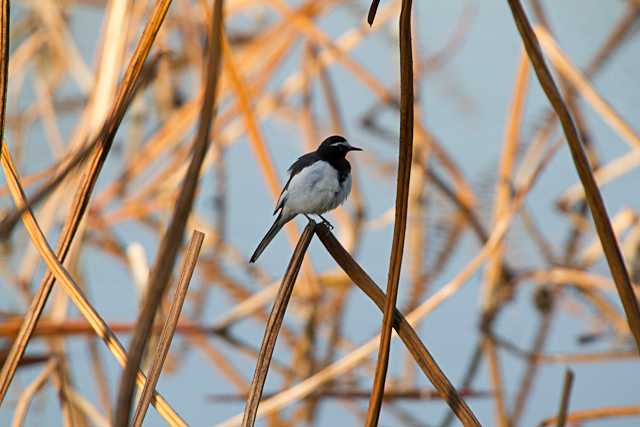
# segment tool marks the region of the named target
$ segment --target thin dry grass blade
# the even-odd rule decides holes
[[[132,99],[143,65],[170,4],[172,0],[160,0],[154,9],[151,17],[144,30],[139,43],[129,64],[123,81],[120,85],[114,106],[100,133],[88,147],[96,145],[97,149],[92,157],[89,169],[78,186],[70,213],[63,230],[57,246],[56,257],[60,262],[64,262],[85,212],[94,186],[102,166],[111,146],[117,130]],[[43,310],[56,278],[50,270],[45,276],[25,316],[24,324],[13,343],[7,359],[0,372],[0,403],[3,401],[20,359],[25,351],[28,341]],[[17,206],[17,211],[22,214],[26,213],[30,205],[27,201]],[[4,159],[5,151],[1,151]]]
[[[541,85],[550,102],[553,106],[561,122],[565,136],[569,145],[576,169],[585,189],[586,198],[600,239],[602,244],[611,273],[614,280],[631,330],[634,336],[639,353],[640,351],[640,313],[637,300],[632,289],[628,273],[614,234],[611,225],[603,200],[594,178],[587,156],[583,148],[581,140],[569,111],[564,103],[551,74],[544,61],[538,42],[519,0],[507,0],[513,14],[516,25],[519,31]]]
[[[91,325],[97,335],[103,340],[118,362],[124,366],[126,362],[126,355],[124,349],[113,332],[87,300],[83,293],[57,258],[42,232],[30,209],[27,209],[23,215],[23,221],[31,240],[54,276],[61,284],[78,309]],[[16,206],[21,207],[25,205],[27,201],[19,182],[15,167],[6,146],[3,146],[1,159],[4,172]],[[171,426],[185,426],[186,424],[162,397],[156,392],[154,406]],[[24,334],[26,329],[30,329],[23,346],[19,347],[19,354],[22,355],[37,321],[37,316],[28,316],[23,321],[19,334]],[[11,353],[15,348],[14,344],[3,367],[3,376],[6,372],[10,373],[9,379],[14,376],[20,357],[15,358],[16,367],[9,364]],[[138,385],[143,386],[146,380],[143,374],[139,370],[136,377]],[[36,297],[32,305],[39,302]],[[5,385],[8,389],[9,380]]]
[[[294,251],[275,300],[271,313],[267,322],[253,378],[242,421],[242,427],[250,427],[254,425],[257,411],[261,398],[269,367],[278,335],[293,288],[305,254],[313,236],[316,226],[315,222],[310,222],[305,228]]]
[[[418,365],[437,390],[442,394],[453,411],[463,424],[476,426],[480,425],[473,413],[447,378],[413,328],[399,311],[395,309],[393,315],[393,326]],[[336,239],[326,226],[321,225],[316,228],[316,233],[327,250],[334,259],[360,289],[383,311],[386,306],[386,297],[383,292]]]
[[[156,263],[150,274],[144,305],[138,318],[138,324],[131,341],[128,360],[121,377],[114,419],[115,426],[124,426],[128,424],[136,373],[143,355],[156,312],[170,278],[178,251],[192,207],[198,185],[200,170],[210,144],[210,131],[215,109],[217,87],[221,61],[223,22],[223,0],[215,0],[212,16],[212,20],[208,33],[208,56],[205,74],[205,92],[192,157],[167,230],[161,242]]]
[[[135,427],[141,426],[153,396],[153,392],[157,384],[176,329],[182,308],[189,286],[192,275],[195,269],[198,258],[204,239],[204,234],[196,230],[193,234],[189,245],[186,252],[183,268],[175,293],[174,300],[172,304],[160,337],[152,366],[151,366],[146,383],[142,392],[140,398],[132,424]]]
[[[566,423],[570,395],[572,388],[574,377],[573,371],[571,369],[567,369],[565,373],[562,395],[560,406],[557,418],[557,427],[564,427]]]
[[[380,413],[389,359],[393,315],[397,299],[404,246],[407,217],[409,190],[413,149],[413,130],[414,126],[413,71],[411,21],[412,0],[403,0],[401,10],[399,22],[401,91],[399,153],[394,230],[388,277],[387,290],[378,356],[371,398],[369,404],[366,425],[370,427],[377,425]]]

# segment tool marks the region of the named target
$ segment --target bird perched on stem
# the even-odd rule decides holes
[[[257,247],[250,259],[251,263],[255,262],[267,246],[283,226],[299,214],[303,214],[309,219],[309,214],[318,215],[330,228],[334,228],[321,214],[334,209],[345,201],[351,190],[351,166],[345,157],[348,152],[363,150],[350,145],[344,137],[335,135],[325,139],[316,150],[299,157],[288,170],[289,177],[280,195],[274,212],[277,216],[273,224]]]

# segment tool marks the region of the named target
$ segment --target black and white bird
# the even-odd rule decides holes
[[[322,142],[316,151],[308,153],[298,158],[288,170],[289,178],[282,191],[273,214],[277,214],[275,221],[262,240],[251,257],[250,262],[255,262],[267,246],[283,226],[299,214],[303,214],[309,219],[309,214],[319,215],[323,222],[329,224],[322,214],[336,208],[345,201],[351,190],[351,167],[345,156],[350,151],[361,151],[362,149],[350,145],[344,137],[335,135],[327,138]]]

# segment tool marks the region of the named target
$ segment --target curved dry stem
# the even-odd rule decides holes
[[[412,0],[403,0],[401,10],[399,22],[401,90],[400,113],[400,130],[398,172],[396,194],[395,220],[387,286],[387,297],[385,304],[378,357],[366,424],[369,427],[377,425],[379,417],[388,366],[393,316],[397,299],[402,262],[407,221],[409,190],[413,150],[414,109],[413,86],[413,67],[411,31],[411,16]]]
[[[572,155],[575,166],[585,190],[586,198],[594,220],[597,232],[602,244],[610,270],[614,280],[631,330],[634,336],[637,348],[640,353],[640,313],[637,300],[632,289],[628,273],[608,216],[600,191],[596,183],[579,135],[570,113],[561,96],[550,72],[545,63],[536,37],[519,0],[508,0],[517,27],[519,31],[539,81],[543,89],[559,118]]]

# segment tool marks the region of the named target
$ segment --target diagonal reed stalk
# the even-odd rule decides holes
[[[119,86],[118,93],[113,107],[99,134],[91,145],[95,144],[96,149],[90,160],[89,168],[84,175],[76,191],[72,207],[57,245],[56,256],[61,263],[65,262],[71,245],[88,205],[91,194],[103,164],[110,149],[117,130],[132,99],[144,62],[147,57],[166,14],[172,0],[162,0],[157,3],[145,28],[127,69],[122,82]],[[0,405],[4,398],[15,373],[18,363],[24,352],[37,322],[43,310],[56,278],[49,270],[40,285],[24,318],[23,325],[12,344],[10,352],[0,372]],[[29,206],[29,202],[17,207],[18,211],[25,213]]]
[[[376,426],[379,418],[388,367],[393,315],[397,299],[402,262],[407,221],[408,200],[413,148],[414,108],[413,89],[413,73],[411,19],[412,0],[403,0],[399,20],[399,35],[401,88],[399,153],[396,195],[395,220],[387,286],[387,297],[385,304],[378,356],[372,392],[367,415],[366,426],[371,427]]]
[[[24,213],[22,219],[29,236],[54,277],[59,281],[70,298],[90,324],[97,336],[102,339],[119,363],[124,366],[126,362],[126,355],[123,347],[111,329],[88,301],[67,270],[57,258],[45,237],[31,210],[27,209]],[[14,165],[6,146],[3,146],[1,157],[2,165],[12,196],[17,207],[23,207],[28,202],[22,188]],[[184,422],[162,397],[156,392],[154,398],[154,405],[166,421],[172,426],[186,426]],[[137,383],[142,387],[147,380],[139,370],[136,375]],[[36,323],[37,318],[31,317],[23,321],[21,328],[26,324]],[[10,352],[3,368],[3,373],[8,363],[11,352]],[[11,374],[15,373],[16,366]]]
[[[196,266],[201,247],[204,240],[204,234],[196,230],[193,233],[191,240],[186,252],[182,272],[175,293],[174,299],[162,330],[153,362],[149,371],[146,383],[141,394],[132,424],[135,427],[141,427],[152,399],[154,390],[158,381],[176,329],[182,308],[189,286],[190,281]]]
[[[532,29],[524,10],[519,0],[507,0],[511,9],[515,22],[535,71],[541,86],[558,116],[568,143],[575,166],[585,191],[586,199],[589,207],[615,284],[639,352],[640,352],[640,313],[638,302],[632,289],[627,269],[610,222],[601,194],[593,176],[590,164],[583,147],[581,139],[571,115],[561,96],[550,72],[546,65],[535,34]]]
[[[254,425],[258,406],[260,402],[274,349],[278,335],[295,282],[306,252],[316,228],[316,223],[311,220],[304,230],[293,253],[267,322],[248,397],[242,421],[242,427],[250,427]]]
[[[451,409],[464,425],[480,426],[478,421],[471,410],[440,368],[414,329],[398,310],[394,308],[392,325],[422,371],[446,400]],[[325,225],[319,225],[316,229],[316,233],[327,250],[334,259],[360,289],[383,311],[386,306],[386,297],[383,292],[337,240]]]
[[[215,109],[217,88],[221,59],[223,24],[223,0],[214,0],[212,19],[208,32],[208,52],[204,80],[205,88],[202,108],[200,113],[199,124],[195,140],[192,158],[187,170],[168,228],[161,241],[157,259],[149,277],[149,284],[142,309],[138,317],[137,326],[131,341],[128,360],[120,380],[117,403],[114,416],[115,426],[124,426],[128,424],[133,395],[135,376],[143,356],[156,312],[170,278],[195,197],[201,168],[210,144],[210,131]]]

